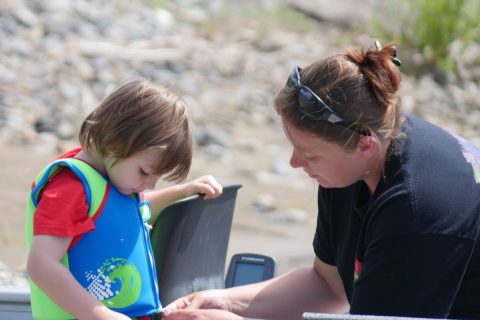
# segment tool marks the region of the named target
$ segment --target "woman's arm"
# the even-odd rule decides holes
[[[241,299],[243,290],[249,290],[248,286],[244,288],[232,288],[231,296],[236,303],[232,305],[232,311],[242,316],[249,317],[271,319],[300,319],[302,314],[307,311],[316,312],[320,312],[339,313],[348,311],[348,302],[343,287],[342,282],[336,267],[327,265],[317,258],[315,259],[313,268],[299,268],[284,275],[270,280],[264,283],[256,284],[252,285],[252,292],[256,293],[248,299]]]
[[[161,210],[173,202],[180,199],[197,194],[201,194],[206,199],[211,199],[219,196],[222,192],[222,187],[213,176],[206,175],[186,183],[173,186],[158,190],[147,192],[145,194],[145,200],[149,200],[152,211],[152,222],[156,217],[161,211]]]
[[[122,320],[131,318],[113,311],[107,308],[86,291],[76,280],[70,272],[60,262],[67,250],[72,238],[46,235],[36,235],[33,239],[27,263],[27,271],[30,277],[35,283],[39,287],[56,303],[76,318],[81,319],[97,319]]]
[[[191,315],[191,317],[175,317],[176,309],[223,309],[249,319],[300,319],[302,314],[307,311],[316,312],[342,313],[348,311],[349,305],[343,287],[342,282],[336,267],[327,265],[316,258],[313,268],[300,268],[286,274],[264,282],[221,290],[212,290],[201,292],[179,299],[167,306],[173,314],[165,319],[195,319],[194,312],[184,313],[180,311],[182,316]],[[226,313],[224,319],[230,319]],[[202,310],[203,314],[209,310]]]

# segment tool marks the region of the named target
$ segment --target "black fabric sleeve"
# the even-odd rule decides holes
[[[331,216],[330,202],[328,194],[328,191],[320,187],[318,191],[318,211],[317,224],[314,237],[313,244],[314,251],[316,255],[321,261],[330,265],[336,265],[332,249],[332,238],[331,231],[332,225]]]
[[[355,314],[365,314],[388,315],[443,318],[447,317],[464,274],[473,246],[473,241],[451,236],[421,234],[417,235],[388,238],[383,239],[371,244],[365,253],[360,277],[354,286],[350,313]]]
[[[330,265],[335,265],[335,262],[331,253],[330,248],[324,245],[326,242],[324,238],[325,233],[317,231],[315,233],[313,244],[314,250],[316,257],[320,259],[323,262]]]

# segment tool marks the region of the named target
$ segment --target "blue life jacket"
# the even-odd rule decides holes
[[[132,317],[155,314],[161,309],[155,264],[149,237],[149,230],[146,222],[151,215],[149,202],[142,200],[139,194],[125,195],[119,192],[112,183],[83,161],[71,158],[56,160],[40,172],[30,194],[27,212],[26,231],[27,247],[29,251],[33,237],[33,218],[40,194],[52,175],[62,166],[68,166],[83,183],[89,208],[89,214],[95,223],[95,230],[84,234],[77,243],[70,248],[62,261],[81,285],[106,306],[113,310]],[[30,279],[32,312],[35,319],[61,320],[74,318],[57,305]]]

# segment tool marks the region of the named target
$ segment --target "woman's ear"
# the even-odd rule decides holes
[[[360,138],[356,148],[358,153],[362,157],[369,158],[378,151],[378,149],[379,145],[377,140],[378,139],[373,136],[368,136],[362,135]]]

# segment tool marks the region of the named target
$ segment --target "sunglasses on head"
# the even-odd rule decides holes
[[[362,135],[368,135],[368,132],[362,129],[357,128],[353,123],[347,120],[333,110],[311,89],[300,82],[300,73],[301,69],[297,66],[295,66],[292,71],[287,81],[286,86],[289,89],[298,89],[297,100],[297,108],[303,115],[312,120],[325,121],[333,124],[342,126],[346,128],[354,131]]]

